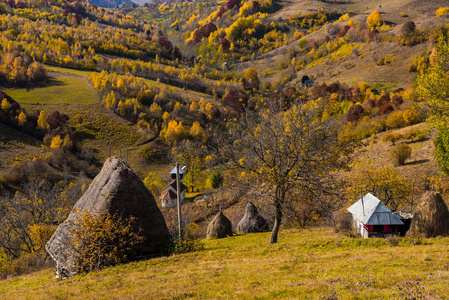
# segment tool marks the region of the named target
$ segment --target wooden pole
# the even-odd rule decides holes
[[[177,193],[177,200],[178,218],[178,224],[179,240],[182,240],[182,236],[181,219],[181,212],[180,189],[179,170],[179,165],[180,164],[176,163],[176,175]]]

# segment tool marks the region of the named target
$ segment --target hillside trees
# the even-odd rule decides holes
[[[240,180],[246,181],[255,189],[262,193],[266,200],[265,204],[273,206],[275,213],[275,221],[269,243],[277,243],[278,234],[284,215],[284,208],[295,197],[289,197],[293,190],[300,191],[300,194],[314,195],[308,198],[317,201],[332,189],[327,189],[325,178],[332,172],[344,165],[344,159],[345,149],[338,142],[336,130],[338,126],[332,121],[328,120],[324,122],[320,121],[324,108],[324,103],[317,101],[312,101],[304,105],[295,102],[288,110],[282,109],[282,104],[274,102],[258,112],[247,112],[236,125],[230,124],[228,135],[224,138],[221,153],[228,161],[228,168],[240,173]]]
[[[47,79],[46,71],[43,65],[35,61],[26,53],[19,54],[11,52],[6,52],[1,56],[0,65],[0,80],[2,77],[10,84],[20,85],[31,84],[35,84],[39,82]]]

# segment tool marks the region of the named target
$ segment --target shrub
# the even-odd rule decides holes
[[[385,65],[387,65],[393,62],[394,62],[394,54],[388,54],[385,56],[380,58],[376,61],[376,65],[380,66]]]
[[[403,137],[401,134],[397,133],[388,133],[383,136],[382,141],[387,142],[392,142],[393,146],[395,145],[395,142]]]
[[[106,267],[129,261],[127,255],[133,245],[140,243],[144,239],[139,234],[133,231],[134,218],[124,219],[118,216],[114,216],[107,212],[96,215],[85,211],[71,229],[72,239],[72,244],[75,250],[75,266],[79,272],[89,272],[95,270],[99,270]]]
[[[380,108],[377,114],[380,115],[386,115],[392,112],[393,110],[394,112],[394,108],[392,104],[391,103],[387,103],[380,107]]]
[[[172,232],[170,240],[166,243],[162,251],[164,255],[169,255],[186,253],[198,251],[203,249],[204,245],[200,239],[204,237],[205,235],[204,229],[195,222],[191,222],[184,227],[183,232],[183,238],[180,240],[176,232]]]
[[[389,114],[385,122],[386,126],[391,129],[398,128],[400,128],[412,125],[418,123],[421,119],[416,109],[412,108],[402,111],[394,111]]]
[[[351,231],[352,227],[352,219],[350,214],[344,209],[341,209],[334,212],[333,212],[332,216],[333,226],[334,224],[334,229],[336,233],[341,232],[347,232]]]
[[[438,8],[436,12],[436,16],[437,18],[448,14],[449,12],[449,7],[442,7]]]
[[[364,112],[364,108],[359,104],[354,104],[356,105],[352,105],[349,110],[347,116],[347,121],[350,122],[358,121],[363,114]]]
[[[402,143],[397,145],[390,151],[390,155],[396,165],[404,165],[406,160],[411,156],[412,151],[411,147],[404,143]]]

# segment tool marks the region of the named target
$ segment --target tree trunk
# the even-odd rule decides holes
[[[271,244],[277,243],[278,238],[278,234],[282,220],[283,215],[282,211],[282,207],[280,203],[276,203],[275,208],[276,206],[276,213],[275,220],[271,235],[269,244],[270,243]]]

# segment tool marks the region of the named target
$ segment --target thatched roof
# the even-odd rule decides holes
[[[433,237],[449,233],[449,209],[439,193],[434,191],[429,191],[423,194],[417,207],[414,213],[410,229],[407,233],[408,236],[412,236],[419,233],[425,237]]]

